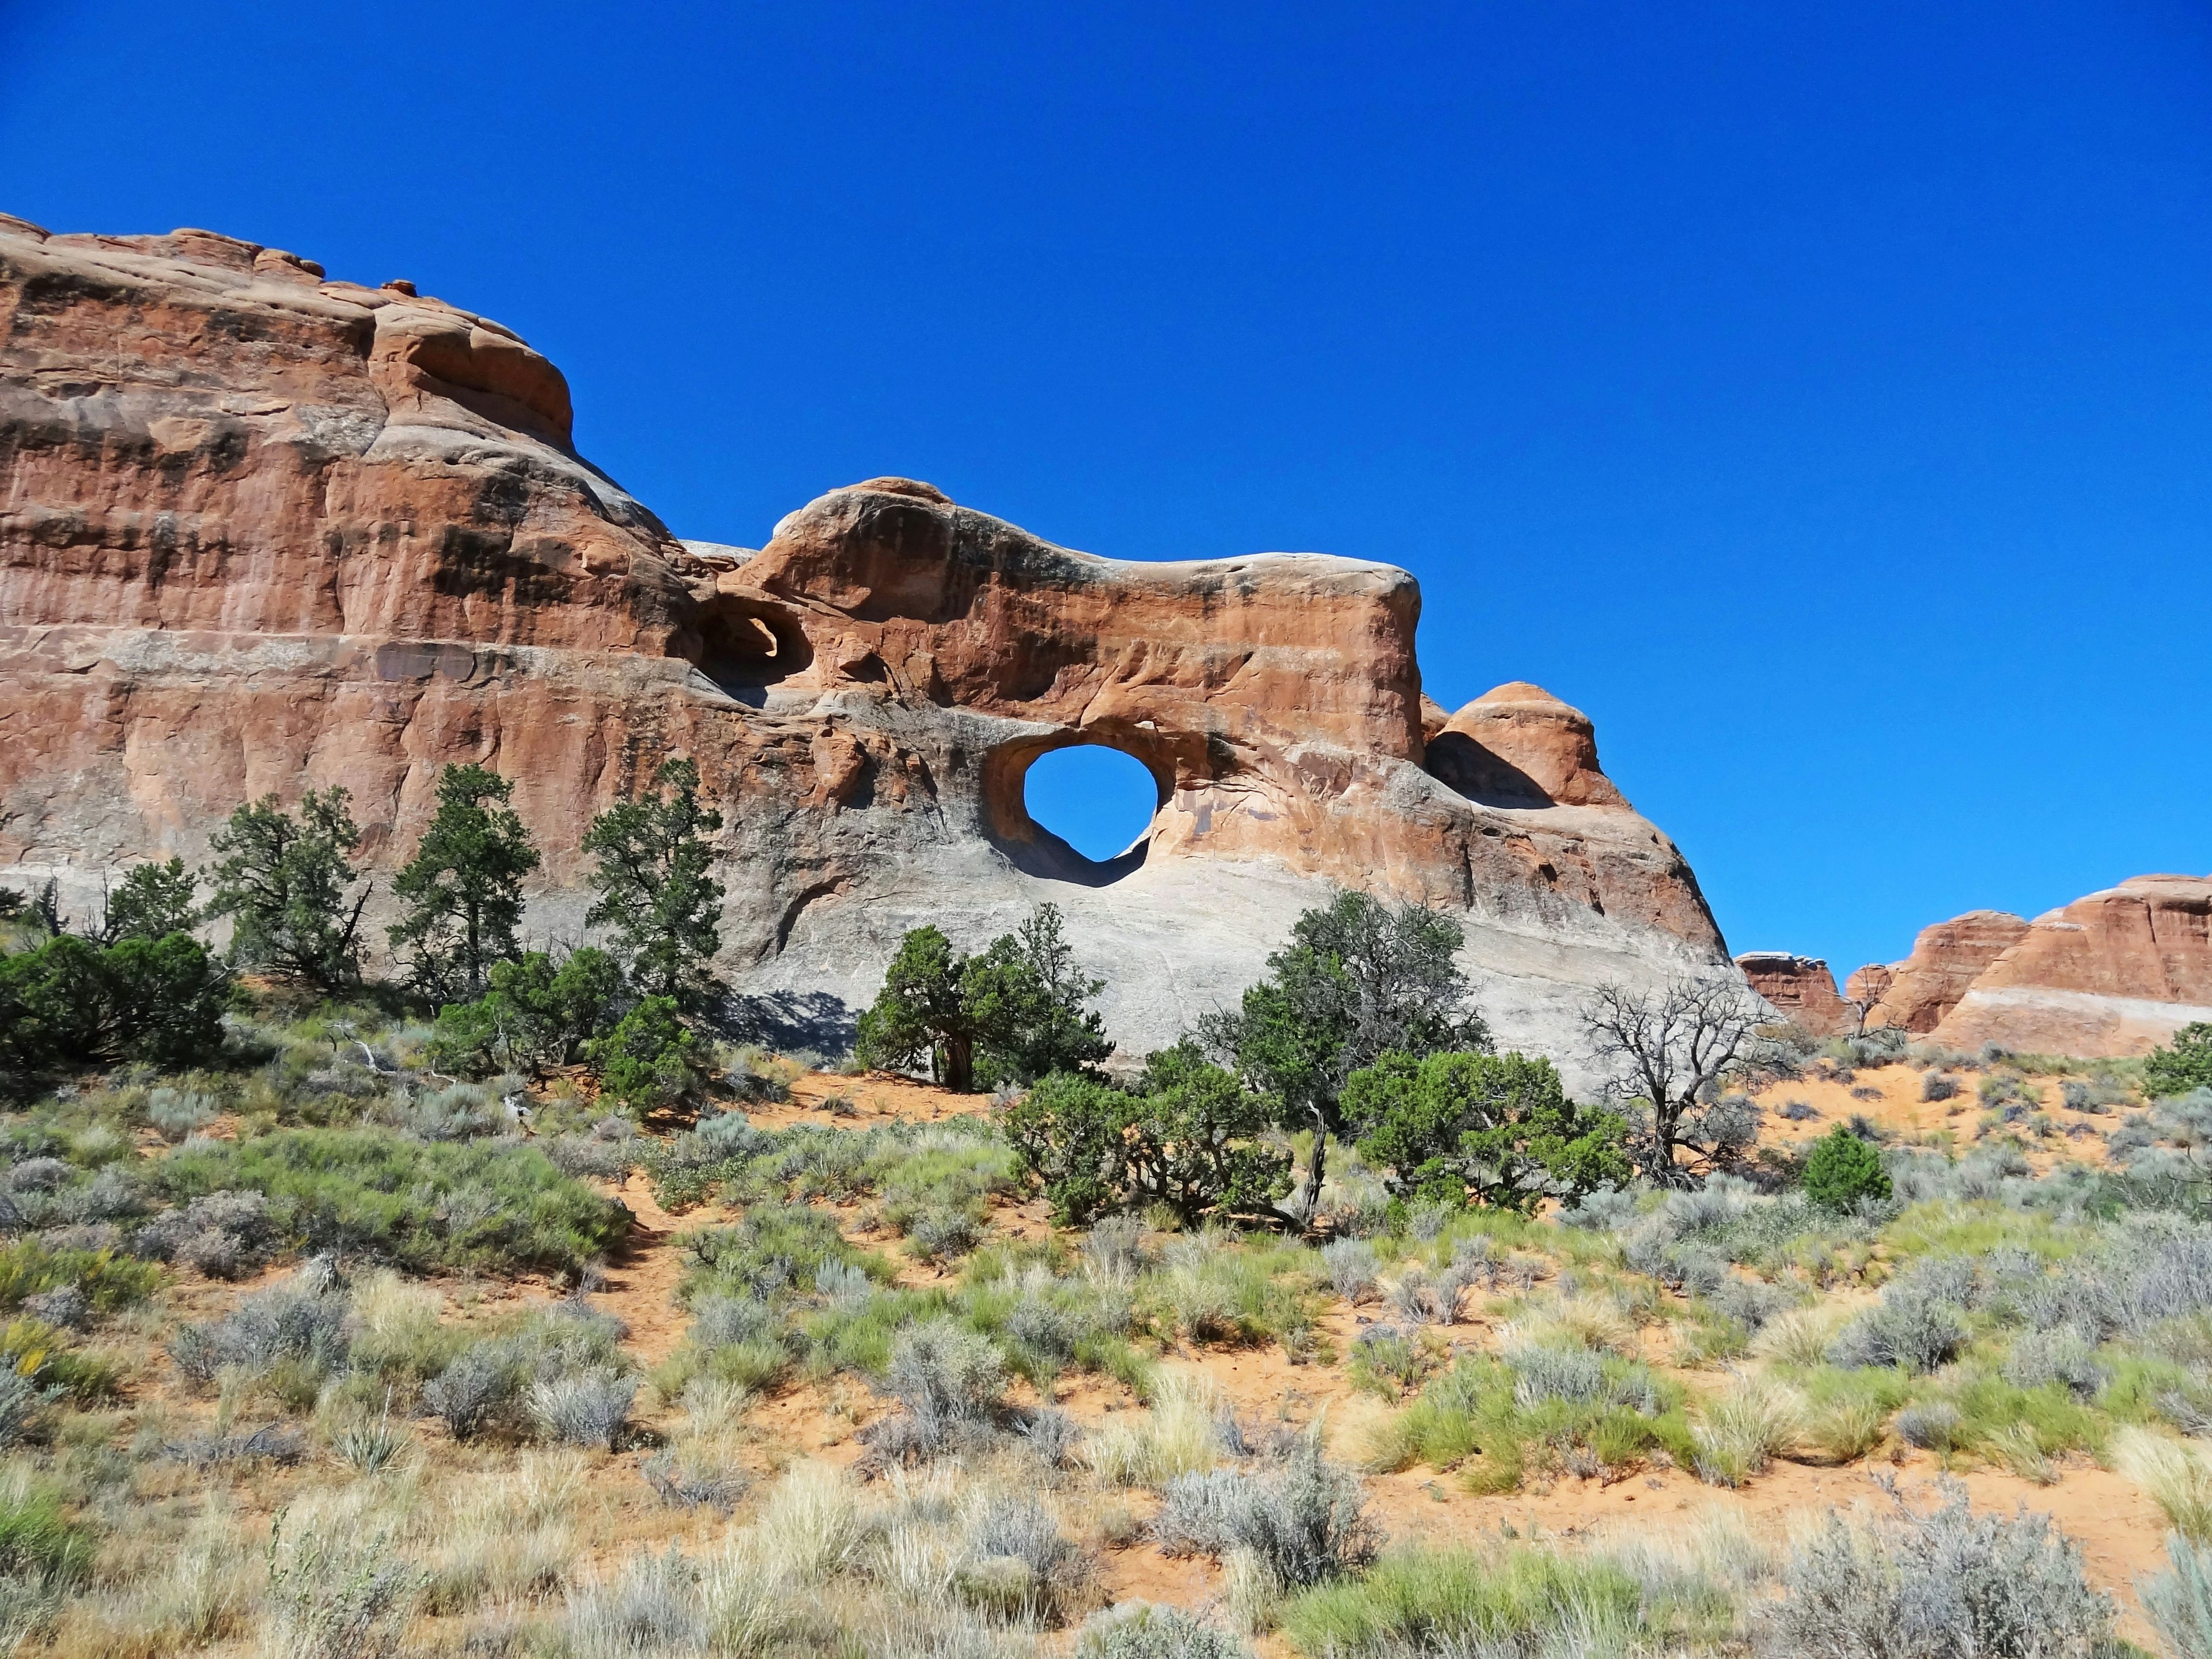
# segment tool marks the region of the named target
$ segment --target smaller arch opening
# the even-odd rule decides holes
[[[1161,803],[1159,786],[1150,769],[1133,756],[1103,744],[1081,744],[1051,750],[1037,757],[1023,776],[1024,806],[1031,822],[1096,865],[1112,864],[1137,849]]]
[[[725,597],[702,608],[696,623],[700,645],[697,664],[702,672],[723,690],[744,701],[811,665],[813,652],[804,631],[791,617],[773,606]]]

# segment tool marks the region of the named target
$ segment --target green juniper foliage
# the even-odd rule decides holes
[[[935,1082],[966,1092],[981,1081],[1030,1083],[1055,1072],[1087,1073],[1112,1052],[1100,1014],[1085,1006],[1104,985],[1077,969],[1057,906],[1041,906],[1015,934],[1003,935],[976,956],[964,956],[933,925],[908,932],[886,973],[884,987],[860,1021],[858,1052],[864,1064],[901,1071],[927,1064]]]
[[[932,924],[908,932],[887,970],[884,986],[858,1023],[857,1054],[863,1063],[877,1069],[906,1070],[927,1061],[933,1081],[958,1091],[973,1089],[975,1027],[963,994],[963,977],[968,960],[954,950],[948,938]]]
[[[0,957],[0,1075],[20,1080],[59,1067],[102,1065],[132,1060],[181,1067],[216,1057],[224,1045],[222,1018],[229,1000],[229,977],[189,933],[173,933],[157,940],[132,936],[105,948],[69,933],[51,939],[36,949]]]
[[[1083,1222],[1114,1206],[1163,1203],[1188,1223],[1213,1210],[1247,1213],[1265,1211],[1285,1190],[1290,1154],[1264,1138],[1278,1115],[1277,1103],[1249,1091],[1236,1075],[1206,1060],[1194,1042],[1188,1042],[1152,1055],[1140,1079],[1127,1091],[1097,1079],[1060,1072],[1045,1079],[1001,1113],[1000,1125],[1064,1221]]]
[[[1838,1125],[1816,1144],[1808,1158],[1802,1182],[1808,1197],[1827,1210],[1848,1212],[1863,1199],[1886,1200],[1892,1195],[1892,1182],[1876,1150],[1844,1125]]]
[[[105,947],[125,939],[160,940],[173,933],[190,933],[201,918],[196,902],[198,879],[186,870],[181,857],[173,857],[165,863],[144,862],[129,870],[120,884],[106,895],[102,921],[94,940]]]
[[[1310,1220],[1319,1199],[1329,1137],[1348,1133],[1340,1097],[1349,1075],[1394,1049],[1419,1057],[1438,1052],[1486,1052],[1490,1046],[1487,1027],[1471,1005],[1471,988],[1453,960],[1463,937],[1457,921],[1413,903],[1390,905],[1364,894],[1346,891],[1328,905],[1308,910],[1294,924],[1291,941],[1268,958],[1270,977],[1245,991],[1240,1009],[1200,1021],[1200,1037],[1210,1049],[1230,1058],[1254,1091],[1279,1101],[1286,1127],[1313,1130],[1313,1152],[1294,1210],[1301,1220]]]
[[[1616,1114],[1578,1107],[1566,1098],[1558,1073],[1547,1060],[1448,1052],[1421,1058],[1392,1050],[1348,1078],[1341,1097],[1344,1118],[1361,1129],[1357,1149],[1369,1166],[1383,1170],[1394,1195],[1460,1208],[1471,1202],[1528,1213],[1546,1197],[1574,1198],[1602,1184],[1625,1185],[1631,1169],[1620,1146],[1626,1126]]]
[[[672,998],[688,1012],[706,1005],[717,989],[708,967],[719,946],[719,907],[726,890],[709,874],[714,854],[710,839],[724,824],[720,813],[698,801],[699,773],[688,758],[665,761],[653,775],[654,796],[623,803],[594,818],[581,845],[599,860],[588,880],[600,895],[586,916],[587,926],[611,927],[614,934],[613,955],[641,994]]]
[[[2143,1072],[2146,1093],[2154,1099],[2182,1096],[2197,1088],[2212,1088],[2212,1024],[2199,1022],[2185,1026],[2166,1047],[2154,1049],[2144,1060]]]
[[[483,996],[492,967],[521,953],[515,932],[524,912],[520,881],[537,868],[540,860],[520,820],[508,805],[512,783],[478,765],[447,765],[438,781],[439,808],[414,854],[394,879],[394,891],[409,904],[406,915],[386,930],[393,950],[407,957],[415,985],[434,1003]]]
[[[297,818],[282,810],[276,795],[236,807],[225,826],[211,834],[210,845],[222,857],[213,868],[215,892],[208,914],[233,919],[231,959],[241,965],[329,988],[351,983],[360,976],[359,920],[370,890],[365,885],[349,909],[344,898],[356,874],[348,860],[362,837],[348,811],[349,791],[337,787],[303,795]]]
[[[617,1103],[640,1112],[666,1105],[694,1091],[700,1078],[696,1037],[682,1024],[674,999],[649,995],[631,1009],[606,1036],[586,1043],[586,1054],[600,1074],[604,1097]]]
[[[629,1223],[627,1212],[562,1172],[534,1146],[490,1142],[423,1144],[377,1129],[283,1129],[241,1141],[197,1143],[160,1160],[155,1178],[165,1194],[180,1203],[220,1192],[254,1191],[267,1196],[270,1219],[293,1245],[378,1257],[414,1270],[478,1268],[568,1270],[603,1253],[621,1238]]]
[[[490,967],[489,991],[476,1001],[449,1005],[440,1014],[430,1048],[433,1062],[473,1077],[489,1076],[504,1067],[535,1077],[582,1059],[586,1045],[611,1027],[623,991],[620,970],[606,952],[586,945],[558,962],[546,952],[531,952]]]
[[[1029,1084],[1055,1072],[1086,1073],[1112,1053],[1114,1046],[1103,1035],[1103,1015],[1085,1006],[1106,984],[1082,973],[1065,938],[1061,912],[1048,902],[1040,907],[1013,935],[1002,936],[965,966],[962,993],[977,1028],[984,1081]]]

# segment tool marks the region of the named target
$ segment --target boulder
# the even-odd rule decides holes
[[[1792,1023],[1815,1036],[1826,1037],[1851,1034],[1858,1028],[1858,1012],[1838,996],[1830,969],[1825,961],[1784,952],[1751,952],[1739,955],[1734,959],[1752,988]]]
[[[931,920],[971,948],[1054,900],[1089,967],[1109,978],[1109,1030],[1133,1053],[1164,1042],[1252,981],[1299,910],[1346,885],[1450,908],[1467,926],[1466,960],[1500,1037],[1571,1061],[1581,996],[1599,981],[1734,972],[1687,863],[1603,776],[1589,720],[1533,685],[1508,684],[1449,716],[1421,695],[1414,579],[1395,567],[1301,552],[1182,563],[1112,560],[1061,548],[911,480],[882,477],[831,490],[786,517],[760,549],[683,541],[574,451],[566,380],[507,328],[397,281],[375,288],[329,279],[312,260],[200,230],[143,237],[61,235],[0,219],[0,882],[58,875],[79,904],[115,869],[145,857],[205,857],[208,832],[242,799],[338,784],[350,790],[370,867],[387,872],[412,850],[447,762],[479,762],[506,775],[545,854],[528,925],[536,938],[581,936],[584,829],[671,756],[691,757],[723,814],[724,967],[764,1040],[836,1046],[905,928]],[[1119,859],[1091,861],[1029,817],[1023,777],[1040,754],[1083,742],[1121,748],[1152,774],[1157,807],[1146,833]]]

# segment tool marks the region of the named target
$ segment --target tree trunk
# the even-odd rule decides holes
[[[1304,1182],[1294,1205],[1293,1218],[1303,1230],[1310,1229],[1325,1174],[1326,1152],[1328,1140],[1328,1127],[1319,1113],[1316,1113],[1313,1147]]]
[[[973,1037],[964,1034],[947,1034],[944,1041],[945,1075],[942,1080],[944,1086],[955,1092],[968,1092],[973,1090]]]

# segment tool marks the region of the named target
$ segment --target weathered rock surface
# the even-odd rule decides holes
[[[971,945],[1055,899],[1109,992],[1109,1029],[1141,1051],[1250,981],[1297,911],[1340,883],[1450,907],[1463,916],[1486,1009],[1504,1038],[1568,1056],[1582,989],[1605,979],[1730,969],[1687,864],[1602,775],[1589,720],[1534,686],[1508,684],[1449,717],[1420,695],[1415,581],[1397,568],[1305,553],[1186,563],[1122,562],[1063,550],[905,479],[836,489],[786,518],[760,550],[681,541],[571,448],[569,394],[559,371],[498,324],[397,284],[328,282],[310,261],[201,231],[154,237],[57,236],[0,219],[0,880],[60,870],[80,901],[107,870],[149,856],[204,856],[208,832],[240,799],[337,783],[351,789],[372,866],[388,870],[410,850],[446,762],[477,760],[507,775],[546,854],[532,924],[544,936],[580,934],[580,838],[592,813],[635,790],[665,757],[691,756],[726,814],[726,967],[771,1036],[836,1042],[904,927],[934,920]],[[1120,860],[1094,864],[1029,818],[1022,778],[1037,755],[1073,743],[1109,743],[1151,770],[1158,807],[1146,836]]]
[[[1868,1014],[1868,1027],[1891,1026],[1923,1036],[1933,1031],[1983,973],[2026,933],[2029,924],[2021,917],[2005,912],[1977,910],[1927,927],[1917,937],[1912,952],[1905,961],[1882,967],[1872,964],[1852,974],[1849,985],[1869,990],[1879,981],[1882,986]]]
[[[1977,979],[1933,1030],[1933,1040],[1963,1048],[1993,1042],[2015,1051],[2097,1056],[2140,1054],[2163,1042],[2185,1024],[2212,1018],[2212,878],[2153,874],[2135,878],[2039,916]]]
[[[1734,958],[1752,988],[1792,1022],[1814,1035],[1825,1037],[1850,1034],[1858,1028],[1858,1014],[1838,994],[1831,970],[1825,961],[1783,952],[1748,952]]]

